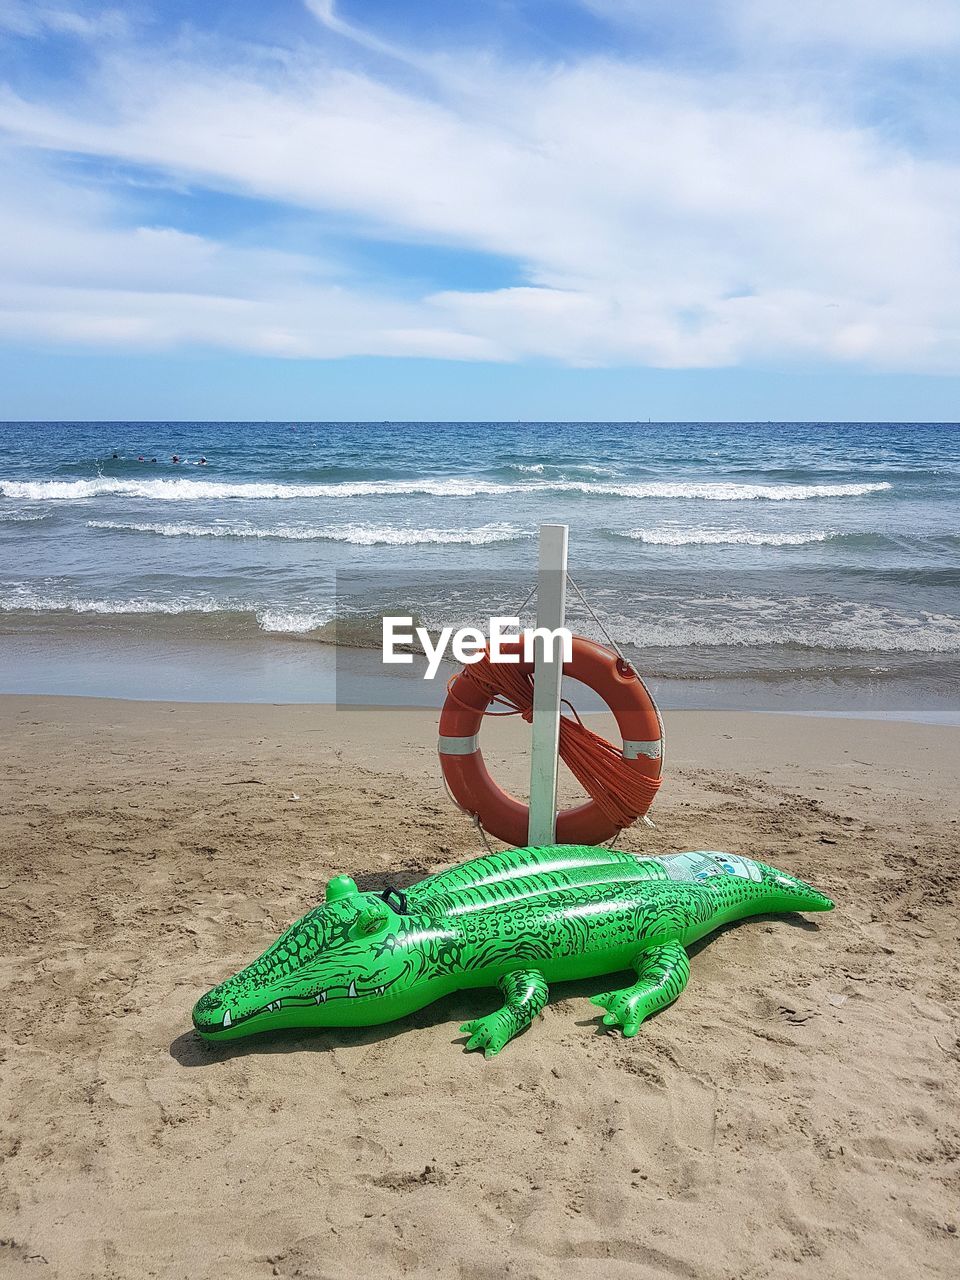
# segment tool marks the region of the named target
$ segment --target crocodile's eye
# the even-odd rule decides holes
[[[386,910],[371,906],[361,910],[353,928],[354,936],[363,937],[369,936],[377,932],[387,924],[389,919],[389,914]]]

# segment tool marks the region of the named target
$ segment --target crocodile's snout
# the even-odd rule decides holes
[[[192,1015],[194,1028],[202,1033],[212,1033],[220,1030],[225,1026],[229,1027],[233,1021],[228,1007],[224,1005],[219,996],[219,988],[215,988],[200,998],[194,1007]]]
[[[294,924],[258,959],[202,996],[193,1008],[193,1024],[198,1033],[209,1039],[227,1038],[294,1025],[328,1026],[355,1023],[359,1006],[382,996],[398,975],[390,970],[389,949],[380,943],[388,928],[397,924],[397,918],[381,897],[360,893],[351,879],[342,875],[328,882],[325,902]]]
[[[194,1028],[204,1036],[218,1035],[247,1020],[258,1011],[253,1008],[246,1008],[236,988],[236,978],[208,992],[197,1001],[192,1014]],[[271,1011],[281,1006],[281,1000],[263,1005]]]

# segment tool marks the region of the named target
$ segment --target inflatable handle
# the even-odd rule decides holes
[[[387,887],[381,894],[382,900],[395,911],[399,914],[404,915],[408,913],[408,907],[406,895],[400,890],[393,887]],[[396,898],[399,905],[395,907],[391,901],[391,897]]]

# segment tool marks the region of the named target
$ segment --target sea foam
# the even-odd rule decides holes
[[[689,529],[663,529],[636,529],[624,531],[612,531],[614,536],[631,539],[651,545],[666,546],[717,545],[774,546],[798,546],[829,541],[838,535],[830,531],[786,532],[779,533],[747,530]]]
[[[480,546],[513,541],[532,535],[511,524],[493,523],[474,528],[452,529],[425,528],[421,529],[369,524],[350,524],[327,526],[274,526],[262,528],[253,525],[222,523],[212,524],[88,521],[87,528],[114,532],[151,534],[169,538],[180,537],[281,540],[286,541],[325,541],[346,543],[359,546],[467,545]]]
[[[318,630],[334,618],[331,610],[264,607],[212,597],[195,597],[159,599],[140,596],[125,598],[107,598],[74,596],[66,593],[37,593],[20,589],[0,596],[0,613],[22,612],[33,614],[71,614],[110,617],[152,616],[159,617],[201,615],[208,617],[219,615],[250,619],[264,632],[279,634],[302,634]]]
[[[255,616],[258,627],[265,632],[275,634],[306,634],[318,630],[333,619],[333,614],[326,612],[276,608],[255,610]]]
[[[0,612],[61,613],[90,614],[108,616],[136,615],[140,614],[149,615],[211,614],[233,611],[233,607],[214,598],[157,600],[142,597],[118,598],[86,598],[64,594],[34,594],[15,591],[12,595],[0,595]]]
[[[121,496],[161,501],[248,500],[273,500],[391,496],[423,496],[462,498],[550,492],[639,499],[692,499],[710,501],[783,501],[838,497],[858,497],[891,489],[890,482],[767,485],[747,483],[678,481],[619,483],[560,480],[537,480],[527,483],[503,483],[467,477],[414,480],[349,481],[307,484],[170,479],[128,480],[101,477],[82,480],[0,481],[0,495],[21,500],[74,501],[107,496]]]
[[[686,600],[682,610],[664,600],[655,613],[638,617],[606,613],[604,623],[624,644],[647,650],[715,650],[722,647],[743,650],[803,650],[828,653],[960,654],[960,616],[924,611],[907,611],[849,601],[824,602],[724,596],[721,600]],[[65,593],[35,593],[22,589],[0,595],[0,613],[79,614],[106,616],[144,615],[215,618],[219,614],[228,626],[255,625],[262,632],[279,635],[306,635],[335,629],[337,642],[365,647],[380,635],[377,610],[338,618],[332,609],[299,602],[290,605],[250,603],[212,597],[156,598],[137,596],[127,598],[85,597]],[[425,615],[423,624],[435,628],[452,621],[445,607],[435,619]],[[592,636],[594,627],[587,621],[576,628]]]

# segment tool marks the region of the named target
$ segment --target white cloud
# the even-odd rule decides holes
[[[118,226],[115,206],[94,191],[51,178],[35,166],[24,169],[0,152],[8,178],[0,213],[0,333],[6,337],[119,348],[160,349],[190,343],[286,357],[334,357],[359,354],[424,355],[469,359],[509,359],[509,354],[497,341],[444,328],[445,313],[428,302],[405,302],[352,282],[340,267],[288,252],[231,246],[169,227]]]
[[[288,62],[281,75],[261,65],[239,69],[128,50],[106,57],[93,89],[66,106],[0,95],[0,124],[25,150],[78,152],[148,166],[176,180],[345,216],[366,232],[499,254],[515,262],[520,287],[476,292],[444,291],[406,301],[302,257],[232,247],[165,228],[123,229],[114,209],[83,191],[79,210],[67,191],[28,214],[13,209],[2,239],[14,247],[14,279],[0,326],[54,339],[159,344],[206,342],[275,354],[331,356],[356,352],[498,359],[544,356],[569,362],[705,366],[797,358],[938,371],[960,371],[960,284],[954,211],[960,196],[960,167],[909,154],[829,101],[812,99],[806,81],[771,83],[761,74],[653,71],[625,60],[590,58],[559,67],[501,65],[451,56],[427,88],[398,87],[377,75],[339,68],[330,50]],[[326,28],[358,45],[403,55],[341,20],[332,5],[311,1]],[[749,0],[738,0],[737,14],[749,18]]]
[[[842,46],[864,54],[910,55],[926,51],[941,52],[950,45],[960,44],[960,7],[955,0],[733,0],[728,9],[729,17],[746,37],[762,37],[785,45]]]
[[[415,66],[428,66],[427,61],[419,58],[412,52],[380,39],[364,29],[344,20],[337,12],[334,0],[304,0],[306,9],[325,27],[335,34],[353,42],[370,51]]]
[[[97,8],[87,11],[61,6],[33,3],[29,0],[0,0],[0,31],[6,31],[15,35],[32,37],[48,33],[69,35],[85,39],[103,36],[119,36],[127,30],[127,22],[124,14],[120,8]]]
[[[960,7],[955,0],[685,0],[681,5],[672,0],[580,0],[583,7],[612,24],[647,31],[683,32],[687,46],[724,38],[738,42],[754,53],[775,47],[786,54],[838,48],[858,59],[910,56],[926,52],[940,53],[960,43]]]

